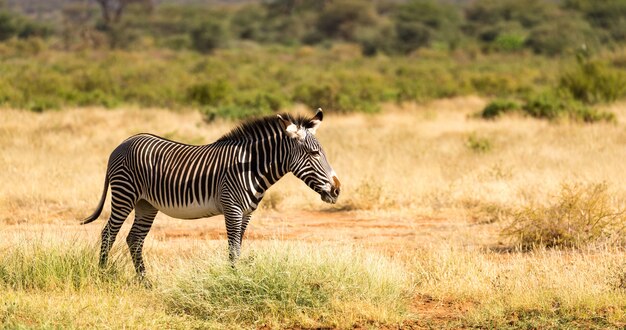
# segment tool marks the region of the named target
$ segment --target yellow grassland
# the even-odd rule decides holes
[[[609,109],[617,114],[618,123],[583,124],[546,122],[514,115],[490,122],[473,117],[487,101],[470,97],[436,101],[424,105],[386,106],[381,114],[326,115],[318,136],[343,185],[337,205],[324,204],[316,194],[290,174],[272,187],[253,218],[244,246],[243,259],[282,249],[283,244],[304,257],[322,251],[345,251],[336,256],[361,260],[370,266],[372,278],[401,283],[400,291],[408,294],[405,311],[363,300],[350,300],[326,314],[316,311],[291,315],[263,313],[256,319],[242,319],[225,312],[210,320],[204,319],[191,307],[173,306],[169,299],[185,294],[183,277],[192,274],[209,259],[225,258],[224,218],[183,222],[160,214],[146,244],[145,254],[155,287],[151,289],[131,283],[108,288],[105,282],[72,289],[53,281],[30,288],[0,285],[0,324],[7,327],[128,327],[133,328],[244,327],[391,327],[598,328],[626,327],[626,255],[620,247],[597,247],[575,251],[539,250],[529,253],[516,252],[500,232],[510,219],[507,215],[531,203],[546,204],[565,183],[606,183],[616,206],[626,202],[626,104],[620,102]],[[0,256],[0,260],[23,260],[14,255],[16,249],[39,246],[44,251],[72,251],[74,244],[95,251],[91,256],[96,264],[98,235],[110,210],[107,204],[100,221],[79,227],[77,221],[91,213],[99,200],[109,152],[128,136],[144,131],[191,144],[210,143],[236,125],[225,120],[206,124],[197,112],[130,108],[114,110],[87,108],[41,113],[5,109],[0,111]],[[128,278],[132,275],[123,238],[131,219],[118,237],[117,250]],[[371,294],[382,295],[386,288],[374,288]],[[380,256],[380,263],[364,255]],[[36,248],[25,250],[37,257]],[[291,112],[306,112],[298,107]]]

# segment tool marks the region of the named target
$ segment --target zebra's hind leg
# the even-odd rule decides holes
[[[114,191],[115,188],[112,186],[111,215],[101,234],[101,248],[99,264],[102,268],[106,266],[110,250],[122,225],[134,207],[134,197],[132,196],[117,195]]]
[[[145,267],[142,255],[143,246],[145,238],[150,230],[158,210],[145,200],[139,200],[135,207],[135,219],[126,240],[128,245],[135,269],[140,279],[145,278]]]

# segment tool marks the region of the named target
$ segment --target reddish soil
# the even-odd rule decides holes
[[[373,215],[350,212],[304,212],[270,213],[264,212],[253,217],[243,240],[268,239],[295,240],[313,242],[331,241],[353,243],[375,248],[387,253],[401,252],[427,245],[446,242],[450,239],[460,240],[462,244],[476,244],[476,237],[465,237],[471,224],[461,219],[410,214],[404,215]],[[159,240],[168,240],[182,238],[213,239],[226,239],[224,220],[220,216],[210,219],[191,221],[157,219],[151,233],[153,238]]]

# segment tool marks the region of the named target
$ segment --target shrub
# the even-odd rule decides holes
[[[214,106],[227,101],[232,92],[232,87],[227,81],[223,80],[215,80],[217,81],[203,82],[192,85],[187,88],[187,100],[199,105],[205,105]]]
[[[626,226],[626,217],[624,209],[616,205],[609,191],[606,183],[600,184],[576,184],[572,185],[564,184],[559,193],[549,205],[539,205],[532,203],[514,213],[512,223],[502,231],[503,235],[509,237],[524,250],[534,249],[539,247],[554,248],[578,248],[598,243],[617,244],[622,244],[626,241],[622,236]]]
[[[515,88],[516,82],[509,77],[504,76],[499,74],[487,73],[481,73],[481,74],[471,78],[470,81],[473,88],[478,92],[484,95],[494,96],[509,95]]]
[[[495,39],[493,43],[495,48],[500,51],[509,52],[519,51],[519,50],[523,49],[525,42],[525,37],[521,35],[517,34],[499,34]]]
[[[340,83],[334,80],[333,82],[310,84],[302,84],[297,86],[294,91],[293,97],[293,101],[302,103],[313,108],[322,107],[341,112],[350,112],[354,111],[371,112],[377,112],[379,109],[379,95],[370,89],[366,82],[361,81],[360,84],[351,84],[348,82]]]
[[[481,117],[485,119],[492,119],[496,118],[505,113],[519,110],[521,107],[517,102],[506,99],[497,99],[492,101],[484,108],[480,114]]]
[[[218,118],[223,118],[237,120],[267,115],[279,111],[286,103],[285,98],[277,93],[263,92],[256,92],[252,93],[241,93],[227,102],[218,103],[213,106],[207,107],[202,110],[205,121],[210,122]]]
[[[523,107],[524,112],[535,118],[542,118],[551,120],[568,119],[575,121],[580,121],[590,123],[602,121],[611,122],[615,122],[616,118],[614,114],[610,112],[600,111],[589,107],[576,100],[572,99],[566,95],[560,96],[554,93],[548,92],[542,94],[531,96]]]
[[[568,92],[576,99],[582,102],[590,104],[605,102],[612,102],[622,97],[626,96],[626,75],[619,71],[608,67],[608,65],[597,60],[589,60],[580,55],[578,64],[575,68],[564,73],[559,80],[559,87]]]

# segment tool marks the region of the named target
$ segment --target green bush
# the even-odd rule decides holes
[[[563,185],[559,193],[549,205],[530,204],[517,212],[513,215],[513,222],[503,230],[502,234],[510,238],[523,249],[527,250],[544,247],[549,248],[578,248],[600,243],[605,244],[622,244],[626,242],[621,232],[626,226],[625,210],[615,205],[612,196],[608,190],[607,184],[585,184]]]
[[[568,92],[576,99],[587,104],[592,104],[604,102],[613,102],[622,97],[626,96],[626,74],[620,71],[610,67],[605,63],[598,60],[588,60],[581,56],[576,67],[562,74],[559,81],[559,87]]]
[[[311,84],[304,84],[296,86],[293,97],[293,101],[304,104],[313,108],[320,107],[339,112],[352,112],[356,111],[363,112],[375,112],[379,111],[379,104],[381,95],[368,88],[367,83],[362,82],[351,84],[349,82],[341,83],[335,81],[330,82]]]
[[[219,80],[194,84],[187,88],[187,100],[195,104],[203,106],[215,106],[223,103],[227,103],[233,92],[230,83],[220,78]]]
[[[540,118],[552,120],[565,119],[590,123],[601,121],[614,122],[616,119],[614,114],[609,112],[603,112],[589,107],[576,100],[569,98],[567,95],[563,96],[548,92],[530,97],[522,108],[524,112],[535,118]]]
[[[523,49],[526,39],[524,36],[517,34],[499,34],[495,39],[493,43],[495,48],[500,51],[509,52],[514,52]]]
[[[497,96],[509,95],[516,90],[516,84],[515,80],[501,74],[497,74],[484,72],[481,73],[470,78],[470,82],[474,90],[475,90],[482,95]]]
[[[520,110],[521,106],[517,102],[506,99],[497,99],[492,101],[484,108],[480,114],[482,118],[487,119],[492,119],[496,118],[505,113],[508,113],[514,111]]]
[[[227,102],[217,103],[202,109],[205,121],[210,122],[218,118],[225,118],[235,120],[239,120],[253,117],[257,117],[271,114],[279,111],[287,102],[284,97],[278,94],[274,94],[269,92],[256,92],[252,93],[242,93]]]

